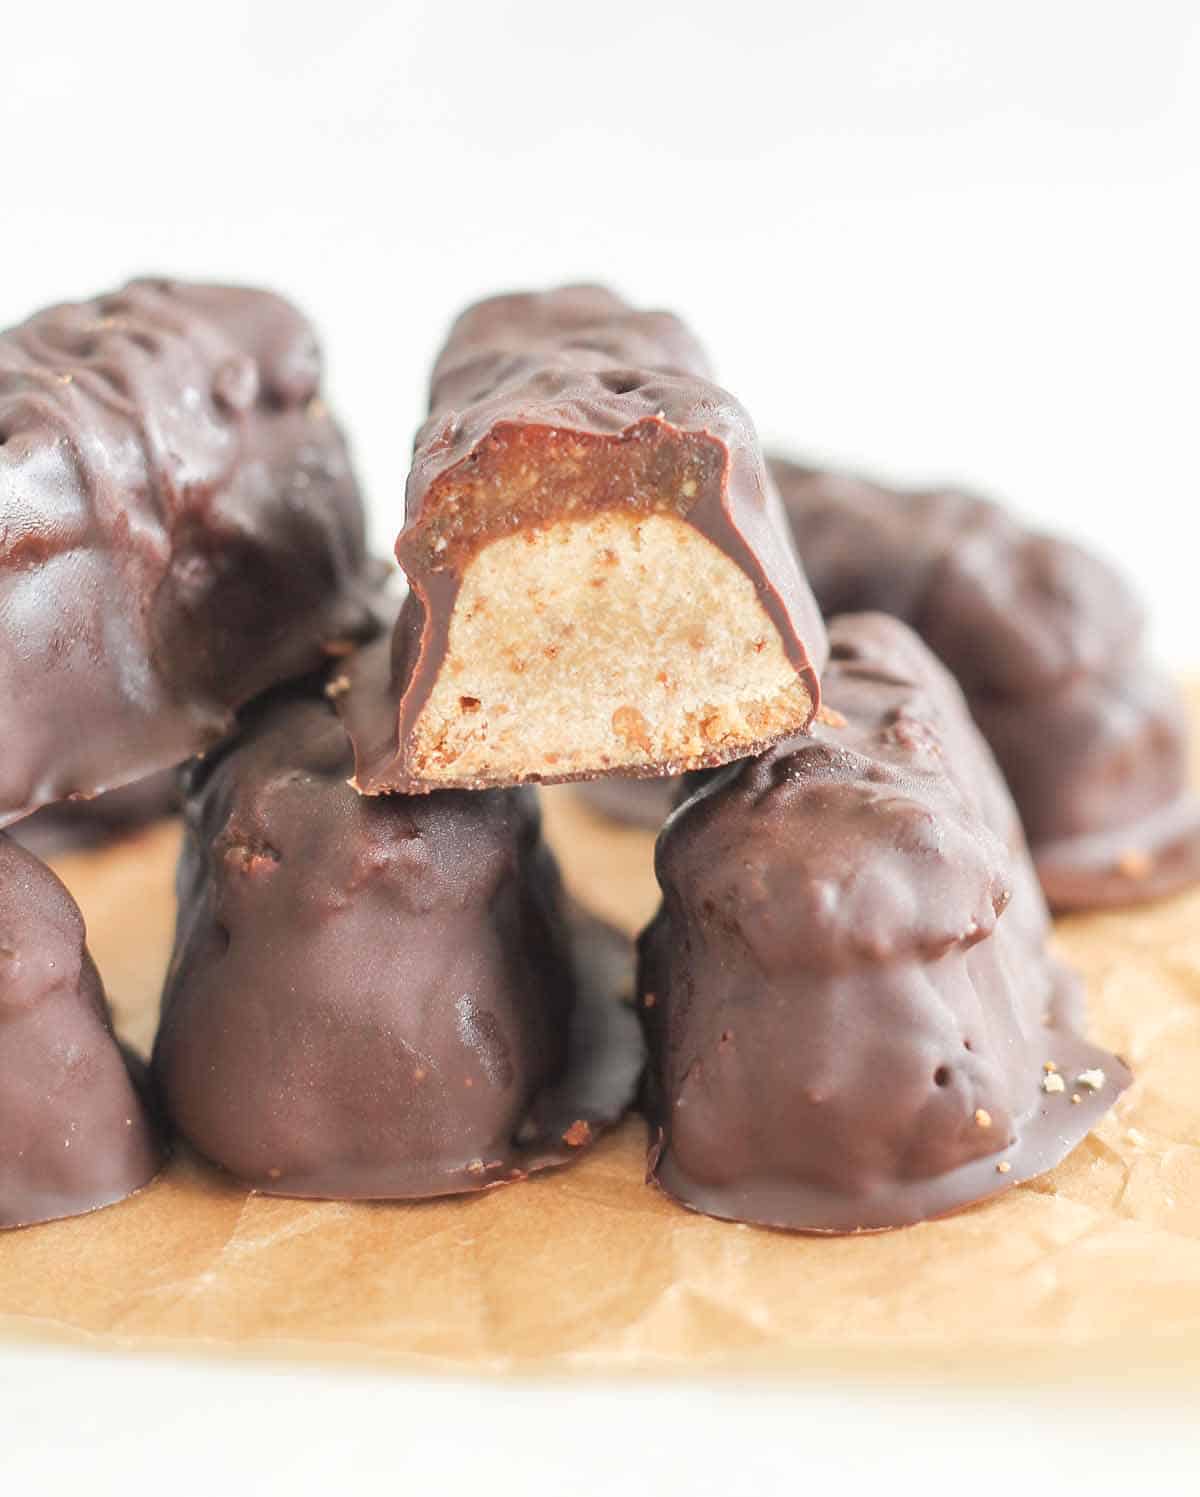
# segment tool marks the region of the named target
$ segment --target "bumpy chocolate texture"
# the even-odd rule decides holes
[[[1121,576],[1075,544],[1027,530],[997,505],[959,492],[904,492],[774,459],[772,465],[814,591],[826,616],[861,609],[880,609],[908,621],[954,674],[1013,791],[1046,895],[1057,910],[1117,905],[1168,893],[1200,877],[1200,801],[1189,792],[1188,720],[1179,692],[1144,656],[1142,611]]]
[[[347,785],[351,762],[344,731],[327,703],[290,692],[250,709],[241,738],[197,773],[186,807],[188,837],[179,872],[180,919],[153,1069],[173,1122],[199,1151],[263,1193],[336,1198],[412,1198],[484,1189],[573,1157],[631,1104],[642,1065],[637,1016],[616,997],[633,986],[629,947],[582,916],[568,922],[556,863],[542,841],[535,793],[527,789],[365,799]]]
[[[0,826],[72,795],[91,796],[176,764],[219,739],[231,726],[233,709],[278,680],[315,668],[324,648],[363,634],[370,623],[360,584],[366,564],[361,506],[341,436],[318,399],[319,357],[312,330],[290,305],[265,292],[144,280],[91,302],[54,307],[0,336],[0,693],[5,703],[5,751],[0,769]]]
[[[25,850],[0,835],[0,1227],[14,1227],[80,1214],[114,1203],[148,1183],[163,1164],[163,1149],[134,1077],[138,1063],[124,1056],[113,1033],[101,981],[85,945],[84,922],[77,906],[57,878]]]
[[[816,707],[824,628],[799,567],[749,419],[732,398],[710,381],[706,359],[682,324],[666,313],[636,311],[602,288],[574,287],[549,292],[498,297],[469,308],[457,321],[433,372],[430,418],[418,436],[397,553],[412,590],[397,627],[390,669],[374,680],[355,676],[341,707],[356,748],[356,784],[367,793],[578,779],[616,772],[640,775],[726,762],[804,727]]]
[[[951,678],[909,629],[882,614],[835,619],[825,686],[828,720],[763,756],[717,774],[673,816],[660,836],[655,859],[664,903],[640,942],[640,991],[650,1044],[651,1175],[687,1206],[718,1216],[824,1233],[884,1229],[950,1212],[1041,1173],[1063,1159],[1130,1079],[1124,1064],[1080,1036],[1080,987],[1046,952],[1048,919],[1011,800]]]

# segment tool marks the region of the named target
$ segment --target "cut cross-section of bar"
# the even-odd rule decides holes
[[[824,634],[749,419],[732,398],[710,382],[704,358],[680,323],[663,313],[640,313],[598,288],[569,288],[551,293],[495,298],[460,317],[434,372],[431,418],[419,436],[397,554],[412,584],[385,668],[365,654],[338,702],[356,749],[356,786],[367,793],[583,779],[609,774],[659,775],[741,758],[806,727],[815,712]]]

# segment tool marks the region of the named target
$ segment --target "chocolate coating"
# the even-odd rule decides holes
[[[268,292],[141,280],[93,301],[50,308],[0,336],[0,606],[6,648],[0,656],[0,693],[8,705],[0,780],[0,826],[71,796],[89,796],[143,778],[212,745],[230,728],[234,709],[273,683],[317,667],[327,645],[367,633],[372,619],[361,590],[366,561],[361,505],[341,435],[318,399],[320,360],[312,329],[294,308]]]
[[[503,536],[535,530],[583,510],[649,512],[652,494],[671,493],[673,511],[713,542],[749,577],[815,707],[819,691],[815,669],[824,658],[823,624],[797,562],[750,418],[732,396],[715,385],[705,355],[683,323],[666,312],[637,311],[601,286],[571,286],[543,293],[501,295],[470,307],[457,319],[433,369],[429,417],[417,436],[397,554],[412,588],[396,628],[389,689],[381,694],[354,693],[346,706],[347,726],[356,747],[356,783],[366,792],[426,789],[412,773],[409,742],[446,656],[450,624],[464,568],[482,547]],[[514,498],[499,478],[475,486],[469,499],[456,491],[448,508],[441,497],[465,472],[500,467],[517,448],[526,451],[528,473],[551,461],[570,437],[581,444],[579,465]],[[539,780],[581,777],[546,773]]]
[[[556,864],[543,840],[533,791],[445,792],[423,797],[364,798],[349,788],[350,751],[339,721],[324,700],[290,690],[249,710],[239,739],[195,774],[186,806],[188,836],[179,871],[179,923],[152,1067],[173,1122],[199,1151],[260,1191],[297,1197],[412,1198],[480,1190],[565,1161],[621,1116],[633,1099],[643,1057],[636,1017],[616,996],[633,982],[627,945],[582,915],[569,921]]]
[[[1015,797],[1047,897],[1060,910],[1115,905],[1165,894],[1200,878],[1200,804],[1189,790],[1188,720],[1174,685],[1145,658],[1141,607],[1120,575],[1100,559],[1068,541],[1028,530],[994,503],[955,492],[905,492],[775,459],[771,462],[814,593],[826,615],[866,609],[886,611],[908,622],[955,675]]]
[[[132,835],[152,823],[176,814],[179,807],[178,776],[176,770],[167,770],[88,800],[67,801],[45,807],[33,816],[13,825],[8,834],[13,840],[42,858],[50,858],[67,852],[99,848]]]
[[[137,1085],[138,1062],[124,1055],[114,1035],[101,981],[85,945],[84,922],[77,906],[56,876],[6,836],[0,836],[0,1228],[15,1227],[85,1213],[120,1200],[150,1182],[165,1160],[162,1145]]]
[[[670,1195],[708,1214],[807,1231],[843,1232],[892,1228],[953,1211],[1041,1173],[1062,1159],[1129,1083],[1125,1065],[1081,1037],[1079,985],[1047,952],[1048,920],[1011,799],[951,677],[904,624],[880,614],[835,619],[825,685],[830,722],[715,776],[674,815],[659,837],[655,861],[664,903],[641,939],[639,984],[650,1047],[651,1175]]]

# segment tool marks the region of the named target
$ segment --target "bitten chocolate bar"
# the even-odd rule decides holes
[[[713,776],[667,823],[655,854],[663,906],[641,938],[639,987],[651,1053],[648,1080],[651,1178],[682,1203],[716,1216],[816,1232],[879,1230],[946,1214],[1044,1172],[1065,1157],[1130,1081],[1124,1064],[1082,1037],[1079,984],[1047,951],[1048,918],[1010,797],[951,677],[906,625],[882,615],[856,615],[832,622],[824,715],[811,732]]]
[[[1012,789],[1047,898],[1057,910],[1114,906],[1164,895],[1200,878],[1200,802],[1189,788],[1189,731],[1185,706],[1173,683],[1146,658],[1142,609],[1124,579],[1098,557],[1064,540],[1030,531],[994,503],[953,491],[905,492],[775,459],[771,465],[818,600],[827,615],[862,609],[882,609],[910,623],[954,674]]]
[[[665,312],[638,312],[602,288],[574,287],[539,294],[503,296],[475,305],[459,318],[433,372],[430,417],[418,436],[397,554],[412,587],[386,668],[370,678],[356,670],[339,705],[356,747],[356,786],[367,793],[583,779],[614,773],[652,775],[727,762],[805,728],[817,706],[823,627],[794,553],[751,423],[732,397],[712,383],[706,360],[683,324]]]
[[[53,307],[0,336],[0,677],[5,747],[0,766],[0,826],[68,797],[89,797],[160,771],[211,745],[228,730],[236,707],[277,681],[306,671],[371,626],[362,578],[367,567],[361,505],[342,438],[319,398],[320,359],[311,327],[287,302],[260,291],[143,280],[92,301]]]
[[[350,789],[351,750],[329,702],[293,687],[248,709],[239,739],[194,770],[186,808],[188,834],[179,875],[180,916],[153,1067],[173,1123],[198,1150],[261,1192],[309,1197],[408,1198],[478,1191],[576,1157],[632,1103],[643,1055],[636,1018],[622,998],[633,984],[629,948],[613,931],[568,908],[531,789],[366,798]]]

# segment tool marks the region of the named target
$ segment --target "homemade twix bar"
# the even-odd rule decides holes
[[[417,437],[403,527],[395,550],[412,586],[383,669],[351,668],[339,704],[356,750],[356,787],[369,793],[667,773],[741,758],[807,726],[817,708],[823,632],[749,419],[732,397],[712,383],[705,357],[681,322],[666,313],[637,311],[601,287],[572,287],[541,294],[508,295],[482,302],[461,315],[433,370],[430,418]]]
[[[0,336],[0,683],[6,749],[0,767],[0,826],[54,802],[94,795],[141,779],[209,747],[230,729],[236,708],[277,681],[312,669],[371,626],[362,508],[342,436],[319,397],[320,357],[312,327],[290,304],[264,291],[146,279],[90,301],[53,306]]]
[[[202,1153],[263,1193],[344,1198],[409,1198],[480,1191],[578,1157],[633,1101],[644,1055],[635,1014],[619,1000],[631,980],[628,945],[611,930],[569,907],[554,858],[541,836],[537,796],[531,788],[366,798],[349,788],[349,743],[328,701],[310,686],[282,689],[246,710],[239,737],[192,771],[185,804],[188,832],[179,874],[180,915],[154,1060],[156,1077],[174,1126]]]
[[[952,679],[914,633],[896,619],[866,613],[833,620],[824,717],[811,733],[712,777],[668,822],[656,847],[663,906],[641,939],[640,992],[651,1052],[648,1086],[651,1177],[681,1202],[712,1215],[810,1231],[845,1232],[901,1226],[956,1210],[1046,1171],[1062,1159],[1111,1106],[1130,1078],[1122,1061],[1089,1043],[1081,1031],[1081,987],[1048,951],[1049,921],[1011,799]]]
[[[1031,530],[994,502],[952,490],[903,491],[773,458],[771,465],[814,591],[826,615],[867,608],[888,611],[911,624],[956,677],[1014,795],[1046,895],[1058,911],[1113,906],[1161,896],[1200,879],[1200,802],[1190,788],[1188,719],[1180,690],[1146,655],[1144,612],[1127,582],[1102,559],[1070,541]]]

